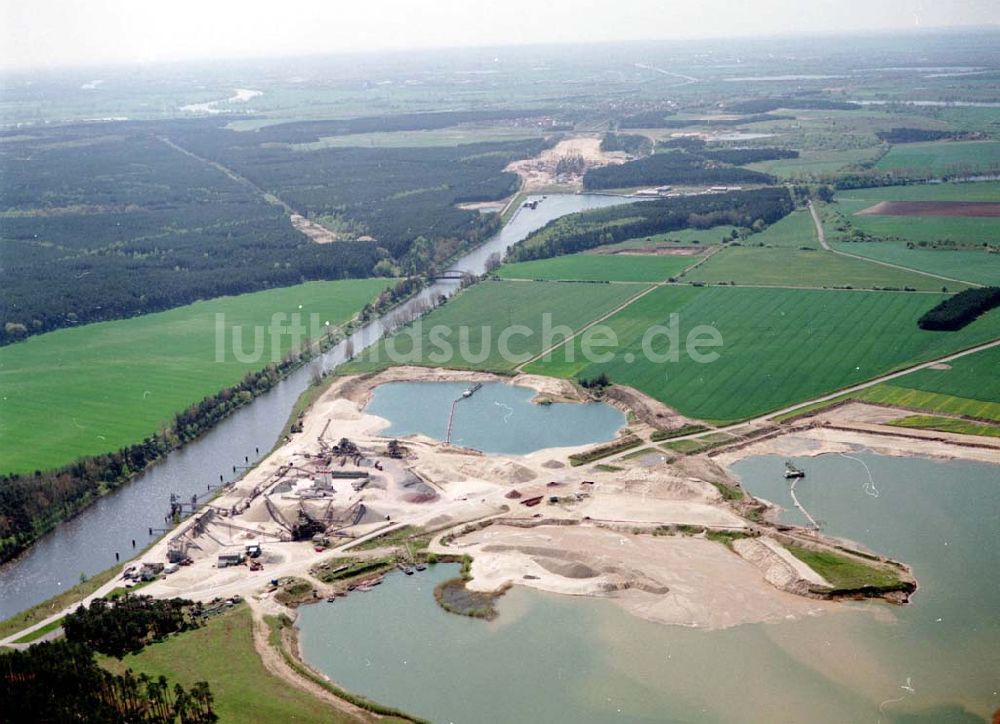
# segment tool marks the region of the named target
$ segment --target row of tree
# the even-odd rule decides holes
[[[701,185],[734,184],[767,184],[773,182],[773,177],[767,174],[735,166],[721,165],[716,161],[709,160],[696,153],[679,150],[672,150],[655,154],[619,165],[612,165],[590,169],[584,177],[584,188],[589,189],[606,189],[668,184]]]
[[[960,135],[951,131],[899,127],[888,130],[881,130],[876,133],[880,140],[892,144],[899,144],[934,141],[955,138]]]
[[[965,290],[943,301],[919,318],[918,325],[921,329],[937,331],[956,331],[966,326],[987,312],[1000,306],[1000,287],[985,287]]]
[[[710,228],[724,224],[759,229],[784,217],[795,208],[789,190],[781,186],[752,190],[656,199],[577,213],[554,220],[529,236],[509,251],[510,261],[521,261],[545,258],[582,251],[606,244],[688,228]]]

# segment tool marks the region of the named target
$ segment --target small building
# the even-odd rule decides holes
[[[246,554],[244,548],[237,546],[231,546],[220,550],[218,555],[217,568],[223,568],[231,566],[235,566],[243,564]]]

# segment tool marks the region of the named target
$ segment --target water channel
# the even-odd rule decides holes
[[[149,528],[163,528],[171,492],[183,499],[206,492],[207,485],[236,478],[244,471],[232,467],[253,463],[272,448],[299,395],[310,385],[311,371],[304,367],[244,408],[235,413],[203,437],[167,457],[112,494],[105,497],[37,542],[23,555],[0,568],[0,621],[79,583],[82,576],[90,576],[114,565],[116,551],[125,560],[133,555],[132,540],[140,550],[150,542]],[[535,209],[521,208],[496,236],[458,260],[452,269],[480,274],[492,253],[500,253],[552,219],[578,211],[622,203],[630,199],[608,195],[589,194],[528,197],[540,201]],[[458,280],[441,280],[428,287],[414,300],[386,315],[392,319],[405,315],[424,301],[451,294],[458,288]],[[356,354],[378,340],[385,331],[382,318],[357,331],[350,339]],[[328,370],[343,361],[345,344],[340,344],[322,356],[322,365]]]

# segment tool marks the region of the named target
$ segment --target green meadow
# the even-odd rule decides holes
[[[730,240],[732,233],[737,228],[729,225],[722,225],[704,229],[684,229],[625,240],[620,242],[599,247],[587,253],[593,253],[612,252],[627,249],[647,248],[658,245],[674,245],[681,246],[718,244],[724,240]]]
[[[684,276],[684,280],[701,281],[708,283],[731,282],[738,284],[786,286],[850,286],[856,289],[870,289],[876,286],[901,289],[907,287],[922,291],[941,291],[943,281],[925,275],[884,266],[820,250],[810,251],[791,249],[735,247],[723,250]],[[956,282],[948,284],[951,291],[963,290],[967,286]],[[854,245],[843,245],[849,249]]]
[[[977,284],[1000,285],[1000,253],[983,250],[926,248],[919,247],[909,248],[905,242],[874,242],[844,243],[832,242],[832,248],[860,256]],[[960,289],[960,285],[940,282],[950,290]]]
[[[838,229],[835,215],[826,212],[825,226],[830,244],[835,249],[877,260],[979,284],[994,284],[1000,281],[1000,255],[989,252],[1000,247],[1000,218],[857,215],[861,211],[884,201],[951,201],[994,202],[1000,198],[1000,182],[924,184],[853,190],[837,193],[836,202],[827,209],[839,212],[848,224],[880,239],[873,242],[846,242],[847,232]]]
[[[398,364],[415,364],[466,369],[509,371],[529,358],[544,351],[542,332],[546,314],[552,327],[562,325],[574,331],[609,312],[646,288],[644,285],[517,281],[486,281],[471,287],[415,323],[401,330],[392,338],[374,346],[342,369],[346,372],[368,371]],[[506,338],[507,348],[515,360],[505,359],[498,346],[504,331],[516,325],[531,335],[513,334]],[[563,337],[554,335],[548,347],[558,343]],[[443,354],[444,344],[448,345],[451,353]]]
[[[841,199],[835,208],[845,215],[851,226],[875,236],[896,240],[931,243],[951,240],[957,243],[979,245],[984,243],[1000,244],[1000,219],[983,217],[858,215],[859,212],[880,201],[870,199]],[[839,233],[827,224],[828,240],[832,242],[838,240]]]
[[[893,384],[889,383],[878,385],[860,392],[851,397],[858,400],[908,409],[977,418],[1000,422],[1000,403],[926,391],[905,387],[909,380],[908,376]]]
[[[203,398],[237,382],[249,371],[261,369],[271,362],[271,336],[260,334],[265,356],[241,363],[232,352],[234,327],[242,334],[242,349],[247,354],[254,352],[255,325],[269,325],[273,314],[300,314],[306,324],[314,313],[321,325],[336,325],[350,319],[388,284],[384,279],[308,283],[292,287],[205,301],[159,313],[51,332],[0,349],[0,472],[27,472],[66,464],[81,456],[108,452],[139,441],[170,423],[173,415]],[[216,314],[224,315],[226,334],[223,361],[216,361]],[[291,349],[291,336],[278,336],[279,357]]]
[[[808,210],[799,209],[761,231],[748,237],[743,243],[747,246],[768,246],[798,249],[802,247],[820,248],[817,238],[814,223]]]
[[[904,293],[710,287],[659,287],[605,321],[617,335],[619,344],[608,361],[590,362],[583,357],[578,339],[553,351],[549,358],[530,363],[525,371],[567,378],[591,377],[604,372],[615,382],[633,386],[691,417],[717,422],[748,418],[868,380],[878,375],[1000,336],[1000,313],[994,311],[960,331],[949,333],[929,332],[918,329],[915,320],[944,297],[940,295]],[[681,353],[677,361],[651,361],[643,351],[642,339],[650,326],[667,324],[671,312],[679,316]],[[722,347],[702,349],[720,355],[715,361],[702,364],[683,352],[685,339],[696,325],[711,325],[721,334]],[[658,337],[648,346],[654,353],[666,353],[671,346],[667,338]]]
[[[836,196],[837,200],[869,200],[873,204],[879,201],[965,201],[996,202],[1000,197],[1000,182],[994,181],[982,182],[957,182],[877,187],[847,190],[838,192]]]
[[[699,257],[687,255],[574,254],[546,259],[504,265],[499,270],[499,277],[510,279],[608,281],[660,282],[676,275],[685,268],[697,262]]]
[[[859,396],[864,400],[914,409],[1000,421],[1000,370],[1000,346],[954,360],[946,368],[921,370],[891,383],[880,385],[865,391]]]
[[[772,174],[782,179],[793,179],[799,176],[815,174],[832,174],[848,165],[869,160],[877,153],[877,148],[857,148],[844,150],[803,150],[798,158],[788,159],[780,159],[749,164],[746,168]]]
[[[180,683],[187,688],[199,681],[208,681],[214,698],[213,707],[221,722],[348,722],[356,720],[340,712],[311,694],[304,692],[271,674],[265,667],[254,646],[252,630],[253,624],[250,610],[244,605],[209,619],[203,627],[177,635],[147,646],[140,653],[127,655],[122,661],[105,657],[100,658],[102,665],[116,674],[130,668],[135,674],[144,673],[153,678],[166,675],[171,684]]]
[[[895,145],[877,164],[878,169],[916,169],[938,175],[954,172],[958,168],[965,170],[987,170],[994,164],[1000,163],[1000,141],[969,141],[965,142],[945,141],[913,143]]]

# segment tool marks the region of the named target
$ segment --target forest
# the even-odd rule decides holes
[[[172,688],[166,678],[153,679],[143,674],[137,676],[127,669],[123,675],[112,674],[98,664],[93,650],[84,644],[65,640],[40,642],[26,649],[0,653],[0,700],[3,704],[3,720],[11,722],[126,722],[138,724],[205,724],[219,720],[213,709],[213,698],[208,682],[197,682],[189,690],[176,683]]]
[[[157,599],[147,596],[125,594],[113,600],[96,598],[87,606],[81,605],[64,617],[62,626],[67,641],[81,643],[102,654],[121,659],[127,654],[138,652],[147,645],[163,639],[168,635],[196,628],[202,613],[201,605],[185,599]]]
[[[485,239],[497,229],[497,217],[455,207],[458,202],[502,199],[517,190],[517,176],[502,172],[508,161],[536,154],[546,142],[542,140],[474,144],[443,148],[349,148],[304,152],[271,143],[315,136],[317,125],[281,124],[264,133],[227,131],[219,122],[198,120],[80,125],[37,129],[29,136],[6,135],[0,154],[5,173],[0,180],[0,238],[4,262],[0,270],[0,345],[63,327],[160,311],[197,300],[304,282],[397,273],[415,239],[422,236],[451,253]],[[283,203],[336,228],[339,224],[353,231],[335,244],[317,244],[293,228]],[[422,117],[397,122],[411,125],[455,122],[454,114],[416,114]],[[252,182],[243,181],[163,141],[223,164]],[[369,128],[374,119],[357,119],[356,128]],[[367,234],[376,241],[355,238]]]
[[[350,224],[352,235],[368,235],[398,260],[419,235],[434,240],[454,237],[473,242],[495,231],[495,218],[455,207],[457,203],[499,200],[516,192],[519,183],[515,174],[502,171],[510,161],[535,155],[549,143],[541,139],[490,143],[478,143],[449,147],[387,148],[353,147],[298,151],[276,143],[273,131],[267,143],[248,143],[255,134],[234,132],[220,126],[208,128],[175,123],[168,136],[180,146],[231,169],[306,216]]]
[[[741,165],[771,160],[799,158],[798,150],[770,147],[757,147],[755,148],[725,148],[710,150],[704,150],[697,153],[702,157],[709,160],[732,165]]]
[[[324,137],[379,132],[389,132],[443,129],[463,124],[518,120],[527,125],[549,115],[549,110],[511,110],[450,111],[415,113],[404,113],[393,115],[358,117],[349,119],[305,121],[268,125],[254,131],[242,134],[248,145],[258,145],[262,143],[278,143],[293,144],[314,142]]]
[[[583,212],[556,219],[540,229],[512,248],[509,253],[509,261],[526,261],[573,253],[625,240],[688,228],[709,228],[723,224],[760,229],[784,217],[793,210],[794,204],[788,190],[784,188],[766,188],[755,190],[656,199]]]
[[[606,152],[623,152],[630,155],[636,156],[645,155],[651,152],[653,147],[652,141],[645,136],[632,134],[623,134],[607,133],[602,138],[600,149]]]
[[[846,101],[839,101],[821,98],[797,97],[782,97],[780,98],[761,98],[736,102],[727,105],[726,110],[731,113],[748,114],[759,114],[766,113],[783,108],[788,109],[815,110],[860,110],[864,107],[857,103]]]
[[[1000,287],[986,287],[965,290],[946,299],[919,318],[918,325],[921,329],[937,331],[955,331],[963,328],[988,311],[1000,306]]]
[[[956,138],[962,135],[951,131],[935,130],[912,128],[893,128],[887,131],[882,130],[876,133],[880,140],[892,144],[898,144],[924,142]]]
[[[584,188],[592,190],[672,184],[679,185],[754,184],[767,184],[773,182],[773,177],[767,174],[735,166],[723,165],[700,152],[677,149],[658,153],[623,164],[606,166],[588,170],[584,177]],[[734,149],[733,157],[750,156],[750,150]],[[724,151],[712,151],[717,154]]]

